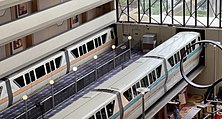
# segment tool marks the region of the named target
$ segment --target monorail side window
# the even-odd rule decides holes
[[[29,85],[27,84],[31,83],[30,77],[28,72],[27,74],[26,72],[25,76],[26,84]]]
[[[145,87],[145,82],[143,79],[141,81],[140,79],[141,87]]]
[[[111,32],[111,39],[114,39],[114,33],[111,29],[110,34]]]
[[[140,85],[138,81],[136,84],[136,88],[140,88]]]
[[[55,59],[56,68],[59,68],[61,64],[61,62],[62,56],[59,56],[59,57]]]
[[[178,62],[178,60],[176,54],[174,54],[175,64],[179,63]]]
[[[25,86],[25,85],[24,81],[23,76],[21,76],[19,77],[14,80],[16,83],[20,88]]]
[[[195,39],[190,43],[193,45],[196,41],[196,39]],[[193,51],[194,49],[195,51],[195,46],[196,45],[192,46]]]
[[[113,115],[114,109],[115,100],[113,100],[113,101],[109,103],[106,107],[108,117],[109,117]]]
[[[190,54],[192,52],[191,43],[190,43],[187,45],[191,48],[189,48]]]
[[[161,74],[162,65],[161,65],[156,68],[157,78],[160,78]]]
[[[97,39],[98,41],[100,47],[102,45],[101,38],[99,37]]]
[[[133,85],[132,87],[133,93],[135,97],[137,96],[136,85]]]
[[[80,54],[81,57],[83,54],[83,49],[81,45],[79,48]]]
[[[174,62],[173,57],[172,55],[168,60],[168,61],[172,68],[174,66]]]
[[[181,49],[180,52],[182,58],[182,56],[183,54],[185,58],[186,56],[187,55],[183,53],[185,53],[185,47]]]
[[[102,39],[103,45],[106,41],[107,33],[106,33],[102,35]]]
[[[179,62],[181,58],[180,55],[179,50],[177,53],[178,62]]]
[[[88,53],[87,52],[85,44],[83,46],[82,44],[84,54]]]
[[[96,119],[101,119],[101,114],[99,110],[96,114]]]
[[[94,49],[94,45],[93,41],[89,41],[87,44],[88,51],[90,51]]]
[[[107,119],[105,108],[102,108],[101,111],[102,119]]]
[[[45,75],[46,74],[45,71],[44,65],[41,66],[35,69],[37,79]]]
[[[174,54],[175,60],[175,64],[177,64],[180,60],[179,52],[176,52],[178,53]]]
[[[89,118],[87,119],[95,119],[94,115]]]
[[[149,73],[149,74],[150,86],[154,81],[151,73]]]
[[[189,45],[186,45],[187,53],[188,56],[190,54],[190,50]]]
[[[186,60],[186,58],[185,47],[180,50],[181,57],[181,59],[183,54],[184,54],[184,58],[182,59],[184,59],[183,62],[187,61]]]
[[[30,71],[30,73],[31,81],[34,82],[35,80],[35,78],[34,71]]]
[[[1,96],[3,87],[1,85],[0,90],[0,98]]]
[[[152,76],[155,83],[156,80],[156,75],[155,71],[156,70],[152,71]]]
[[[46,63],[46,70],[48,74],[49,72],[50,74],[51,70],[49,63]]]
[[[132,99],[132,92],[130,87],[128,90],[123,93],[123,94],[128,101],[131,101]]]
[[[148,87],[149,86],[148,81],[148,79],[146,75],[141,81],[141,87]]]
[[[54,60],[50,61],[51,69],[51,71],[54,71],[55,70],[55,66],[53,61]]]
[[[77,59],[79,56],[78,49],[76,47],[75,49],[71,51]]]
[[[96,48],[99,46],[97,39],[96,37],[94,40]]]

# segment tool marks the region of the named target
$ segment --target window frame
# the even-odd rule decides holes
[[[48,63],[50,64],[51,71],[52,73],[55,69],[56,70],[55,64],[54,60],[52,60]],[[52,63],[53,63],[54,64],[52,64]],[[53,68],[52,66],[53,65]]]
[[[112,116],[114,114],[115,104],[115,100],[112,100],[110,103],[105,106],[107,112],[107,116],[108,118]],[[107,105],[112,106],[112,110],[111,108],[112,113],[111,116],[108,112],[107,106],[109,106]],[[113,103],[113,104],[112,105],[112,103]],[[110,110],[110,107],[109,108]]]
[[[94,40],[95,48],[99,47],[99,44],[97,38],[94,38]]]
[[[88,53],[88,51],[86,45],[87,44],[83,44],[82,46],[83,52],[84,54]]]
[[[151,85],[156,81],[154,81],[152,76],[152,72],[148,73],[150,85]]]
[[[196,39],[195,39],[191,41],[191,45],[195,44],[196,43]],[[196,48],[196,45],[195,45],[193,47],[192,45],[193,52]]]
[[[54,62],[55,62],[55,68],[58,69],[59,67],[61,67],[62,60],[63,56],[60,56],[55,58],[55,61]],[[57,62],[58,61],[58,59],[61,59],[59,60],[59,63]],[[57,65],[59,65],[57,66]],[[57,63],[58,63],[58,64]]]
[[[24,76],[22,75],[20,76],[16,77],[18,78],[13,79],[13,82],[20,88],[24,88],[22,87],[26,86],[25,79],[24,81]],[[18,83],[17,83],[16,79],[20,78],[21,77],[22,77],[24,84],[24,86],[22,86]]]
[[[107,40],[107,33],[105,33],[101,36],[102,40],[102,43],[105,44]]]
[[[133,98],[131,86],[128,90],[124,91],[123,95],[125,95],[124,96],[127,100],[129,103]],[[127,96],[125,94],[130,94],[132,95],[127,95]],[[126,92],[127,92],[128,93],[126,93]],[[128,96],[130,97],[127,97]]]
[[[79,56],[80,58],[83,54],[84,55],[83,47],[81,46],[78,47],[79,51]]]
[[[90,51],[95,49],[95,46],[93,40],[92,40],[88,42],[87,41],[86,46],[88,50],[89,53]],[[91,45],[93,45],[93,48],[90,46]],[[91,43],[92,41],[92,44]]]
[[[76,58],[80,57],[79,48],[78,47],[70,51],[72,55]],[[75,55],[74,51],[77,50],[77,54],[79,56],[76,56],[76,53]]]
[[[156,72],[155,71],[157,70],[153,70],[152,73],[152,77],[154,81],[155,83],[157,79]],[[154,78],[155,78],[155,79],[154,80]]]
[[[96,119],[102,119],[101,111],[100,110],[96,112],[95,115]],[[101,118],[97,118],[97,113],[99,113],[100,117]]]
[[[107,119],[106,108],[104,107],[100,110],[102,119],[104,119],[104,117],[105,116],[105,119]],[[104,114],[106,115],[103,115],[102,109],[103,110],[104,108]]]
[[[149,86],[149,82],[147,76],[147,75],[140,80],[141,83],[141,87],[143,87],[142,85],[142,81],[144,81],[144,87],[147,87]]]
[[[133,94],[134,99],[138,94],[138,91],[136,91],[137,88],[135,83],[131,88],[132,88]]]
[[[38,79],[46,75],[47,74],[45,69],[45,65],[41,65],[34,69],[35,70],[36,77]],[[40,71],[41,70],[41,72],[40,73],[36,71]],[[42,75],[42,73],[44,73],[44,75]],[[39,70],[40,67],[41,69]],[[39,74],[41,74],[41,76]],[[42,68],[44,68],[42,69]],[[43,71],[45,71],[43,72]],[[53,60],[52,60],[53,61]],[[38,69],[38,70],[37,69]],[[44,70],[43,70],[44,69]],[[39,77],[40,76],[40,77]]]
[[[25,80],[26,85],[28,85],[33,82],[31,80],[30,73],[28,72],[24,74]],[[27,83],[27,80],[29,79],[29,83]],[[28,75],[28,79],[27,78],[26,76]]]
[[[0,86],[0,99],[2,99],[2,96],[3,86]]]
[[[95,115],[92,115],[92,116],[87,119],[95,119]]]
[[[115,39],[115,35],[113,30],[110,31],[111,40]]]
[[[32,83],[33,82],[37,80],[36,75],[34,70],[32,70],[29,72]],[[32,80],[34,77],[34,81]]]
[[[156,71],[157,79],[161,77],[162,69],[162,64],[160,65],[156,68]],[[158,72],[160,73],[157,73]],[[159,75],[158,76],[158,74],[159,74]]]
[[[97,39],[99,44],[97,45],[102,46],[103,45],[101,37],[99,36]]]
[[[172,56],[167,59],[169,60],[167,60],[171,67],[174,67],[175,63],[174,60],[174,56],[172,54]],[[171,62],[172,61],[174,62]]]
[[[45,63],[46,71],[48,75],[49,73],[51,73],[51,66],[49,62]],[[47,66],[47,65],[49,65]],[[48,68],[50,68],[48,69]],[[49,70],[49,71],[48,71]]]

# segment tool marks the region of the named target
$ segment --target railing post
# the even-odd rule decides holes
[[[53,87],[54,83],[54,80],[50,80],[49,83],[51,87],[51,91],[52,101],[52,106],[54,109],[55,105],[54,96],[54,91]]]
[[[96,76],[98,75],[97,72],[97,60],[98,56],[97,55],[93,55],[95,56],[93,57],[95,61],[95,79],[97,80],[98,77]]]
[[[115,60],[115,50],[116,46],[114,45],[112,45],[113,53],[113,58],[114,68],[114,70],[116,66],[114,65],[116,65]]]

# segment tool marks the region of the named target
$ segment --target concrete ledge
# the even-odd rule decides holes
[[[6,76],[31,64],[51,54],[56,52],[61,49],[78,41],[102,29],[116,22],[116,11],[114,10],[104,15],[82,25],[74,29],[60,35],[40,44],[33,47],[18,54],[4,60],[0,62],[0,79]]]
[[[0,0],[0,10],[9,8],[10,7],[23,3],[30,1],[32,0]]]
[[[26,36],[43,29],[65,20],[72,16],[80,14],[98,6],[99,6],[114,0],[73,0],[60,5],[59,5],[43,11],[37,13],[18,20],[9,23],[1,26],[0,29],[0,46],[8,43],[16,39],[18,39]],[[12,0],[14,2],[19,0]],[[8,3],[4,0],[5,4]],[[11,0],[7,0],[7,1],[11,1]]]

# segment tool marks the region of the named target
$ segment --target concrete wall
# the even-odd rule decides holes
[[[198,76],[195,80],[195,82],[202,84],[209,84],[215,81],[215,76],[217,80],[218,79],[222,76],[222,57],[222,53],[218,48],[214,49],[212,45],[208,45],[206,49],[206,53],[205,58],[206,56],[206,67],[202,74]],[[205,29],[205,34],[206,39],[222,42],[222,30],[218,29]],[[191,90],[195,90],[195,93],[200,93],[206,91],[204,90],[199,90],[192,88],[190,88],[190,93],[191,91]],[[217,86],[217,90],[218,92],[218,88],[222,86],[222,83],[221,83]]]
[[[0,24],[1,24],[11,21],[11,15],[10,8],[7,9],[1,10],[0,11]]]
[[[86,16],[88,22],[89,21],[93,19],[97,16],[97,8],[93,8],[95,9],[92,9],[86,12]]]
[[[38,5],[38,10],[42,10],[53,6],[60,3],[62,1],[60,0],[39,0],[37,1]]]
[[[6,57],[6,55],[5,46],[0,46],[0,60],[1,60]]]
[[[119,44],[128,40],[127,37],[127,35],[129,35],[133,36],[132,42],[132,46],[136,46],[134,47],[139,48],[140,43],[143,35],[149,33],[153,33],[157,34],[157,44],[159,44],[163,42],[167,39],[173,36],[176,32],[176,31],[175,27],[170,27],[162,25],[163,26],[155,25],[147,25],[129,24],[117,24],[117,30],[118,42]]]
[[[143,35],[143,34],[150,33],[156,33],[157,35],[157,44],[159,44],[165,41],[169,38],[176,34],[177,28],[185,28],[183,27],[174,27],[161,25],[153,25],[129,24],[117,24],[117,30],[118,42],[119,44],[127,40],[127,36],[125,35],[132,35],[133,39],[133,41],[132,45],[136,47],[138,48],[139,47],[134,45],[139,43]],[[216,75],[216,79],[217,79],[222,76],[222,51],[220,51],[216,48],[215,52],[213,46],[209,45],[208,45],[206,49],[206,57],[205,55],[206,61],[206,66],[204,70],[194,81],[195,82],[201,84],[208,84],[213,82],[214,80],[214,75]],[[222,43],[222,30],[220,29],[206,28],[188,28],[190,29],[199,30],[203,30],[205,33],[205,39],[208,39],[218,41]],[[189,86],[188,91],[191,93],[195,94],[199,93],[200,94],[204,92],[206,90],[201,90],[193,88]],[[217,91],[220,86],[222,86],[222,83],[217,86]],[[214,65],[216,63],[216,68],[216,72]],[[215,61],[214,58],[214,54],[215,56],[216,62]]]
[[[67,20],[64,21],[60,23],[57,23],[57,24],[47,28],[43,30],[37,32],[33,34],[33,45],[36,44],[41,43],[39,42],[45,41],[50,38],[54,36],[58,35],[68,30],[68,27]]]

